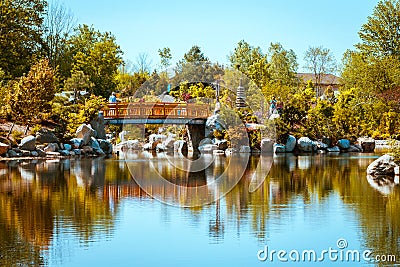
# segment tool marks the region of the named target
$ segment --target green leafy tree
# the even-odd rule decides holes
[[[121,55],[122,53],[119,46],[116,43],[115,37],[110,33],[101,33],[86,25],[84,25],[75,30],[75,34],[68,40],[68,54],[72,57],[71,72],[82,71],[90,77],[90,81],[94,84],[93,91],[94,94],[99,96],[108,97],[109,94],[116,89],[117,85],[115,81],[115,77],[117,73],[118,68],[122,63]]]
[[[7,76],[18,77],[29,70],[31,65],[43,52],[44,44],[42,37],[42,26],[45,10],[47,4],[45,0],[33,0],[29,1],[11,0],[0,1],[0,68],[4,71]]]
[[[163,48],[158,50],[159,56],[160,56],[161,66],[163,69],[167,69],[171,64],[171,62],[172,56],[170,48],[166,47]]]
[[[64,90],[71,91],[75,92],[74,93],[74,101],[78,101],[80,97],[80,91],[87,91],[85,92],[90,93],[92,92],[93,84],[90,80],[90,77],[87,75],[82,71],[73,71],[70,78],[67,79],[64,84]]]
[[[51,68],[47,59],[43,59],[36,64],[32,66],[27,76],[23,76],[13,84],[13,90],[9,96],[9,105],[13,118],[21,122],[27,122],[37,120],[44,117],[43,115],[50,111],[50,102],[54,97],[56,89],[56,84],[55,71]]]
[[[293,50],[288,50],[284,49],[280,43],[271,43],[269,50],[269,67],[268,69],[271,76],[271,82],[276,83],[283,85],[293,86],[298,84],[298,80],[296,76],[297,68],[298,68],[297,57]]]
[[[373,14],[369,16],[366,24],[364,24],[359,32],[359,36],[362,42],[356,45],[356,47],[365,53],[376,57],[389,56],[394,56],[398,58],[400,57],[400,2],[397,0],[381,0],[374,9]]]

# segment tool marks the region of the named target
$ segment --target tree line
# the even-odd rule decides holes
[[[185,78],[194,73],[187,67],[201,61],[209,69],[199,79],[214,81],[221,78],[228,79],[231,70],[237,70],[245,74],[251,81],[247,91],[247,98],[256,108],[253,113],[268,110],[268,102],[273,96],[283,103],[282,116],[276,121],[279,135],[283,139],[287,134],[306,135],[316,139],[328,137],[333,139],[343,137],[353,139],[363,134],[379,138],[396,138],[400,123],[399,111],[400,43],[398,36],[400,31],[400,0],[381,0],[359,31],[360,42],[344,53],[340,69],[329,49],[322,46],[310,46],[304,55],[305,67],[312,75],[313,79],[306,83],[299,79],[297,56],[293,50],[284,48],[279,42],[271,43],[265,53],[261,47],[251,45],[244,40],[240,40],[228,57],[228,66],[212,63],[196,44],[173,67],[176,81],[181,81],[181,85],[169,93],[183,101],[205,96],[213,96],[215,88],[207,84],[195,85],[185,82]],[[0,84],[1,104],[0,115],[3,119],[33,124],[43,120],[51,120],[58,123],[58,131],[72,134],[76,126],[91,119],[113,91],[120,93],[120,97],[131,97],[144,82],[152,85],[143,97],[155,96],[165,92],[169,82],[168,73],[162,70],[171,67],[172,57],[170,48],[166,47],[158,49],[160,60],[159,67],[153,70],[147,54],[139,54],[134,63],[122,59],[123,53],[113,33],[97,31],[93,26],[77,25],[73,13],[57,1],[49,3],[45,0],[8,0],[0,2]],[[329,88],[321,88],[324,76],[331,73],[338,74],[341,78],[340,94],[336,94]],[[73,102],[54,94],[62,91],[73,92]],[[262,94],[257,93],[254,87],[260,88]],[[87,92],[86,96],[80,95],[82,91]]]

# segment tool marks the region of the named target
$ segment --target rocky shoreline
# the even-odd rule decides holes
[[[29,135],[23,138],[18,145],[13,147],[10,144],[0,143],[0,160],[20,160],[43,159],[61,158],[82,157],[94,157],[110,155],[113,151],[112,143],[107,140],[100,138],[96,130],[93,129],[90,124],[81,124],[76,131],[75,137],[65,142],[60,142],[56,135],[50,130],[43,128],[34,135]]]

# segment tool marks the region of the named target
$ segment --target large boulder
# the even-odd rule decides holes
[[[103,113],[104,112],[99,112],[97,116],[90,122],[91,127],[96,131],[96,136],[94,136],[98,139],[106,139],[105,124]]]
[[[316,151],[317,147],[317,143],[311,140],[310,138],[306,137],[302,137],[298,139],[297,144],[298,147],[300,151],[305,152],[311,152]]]
[[[92,147],[93,151],[98,155],[105,155],[104,151],[101,148],[99,143],[96,138],[92,137],[91,138],[91,139],[89,143],[90,147]]]
[[[19,145],[19,147],[21,150],[25,150],[32,151],[36,149],[35,143],[36,141],[36,137],[31,135],[29,136],[27,136],[22,139]]]
[[[395,168],[399,166],[394,162],[394,157],[390,155],[386,154],[385,154],[370,164],[367,169],[367,174],[372,175],[393,175],[394,177],[395,172]]]
[[[72,138],[71,140],[70,138],[70,143],[71,143],[73,148],[76,149],[81,148],[79,147],[83,146],[83,139],[81,138]]]
[[[281,144],[276,143],[273,145],[273,149],[275,154],[278,153],[285,153],[286,151],[286,150],[285,146]]]
[[[112,144],[107,140],[103,139],[99,139],[97,140],[100,146],[100,147],[104,153],[108,154],[112,154],[113,148]]]
[[[51,131],[45,128],[41,128],[36,134],[36,142],[43,144],[52,143],[58,143],[59,141],[55,134]]]
[[[81,124],[76,131],[76,138],[81,138],[82,140],[82,145],[86,145],[90,143],[91,137],[97,136],[96,135],[96,131],[91,128],[90,124]]]
[[[225,129],[225,124],[220,118],[220,114],[218,113],[207,118],[205,130],[205,135],[210,137],[213,135],[213,131],[216,130],[217,130],[221,131]]]
[[[273,148],[274,142],[273,140],[268,138],[265,138],[261,140],[261,152],[264,153],[271,153],[273,152]]]
[[[328,144],[325,143],[321,141],[317,141],[317,149],[321,150],[325,150],[329,147]]]
[[[361,146],[359,145],[350,145],[350,146],[347,150],[347,152],[363,152],[363,150]]]
[[[49,143],[44,149],[45,152],[55,152],[61,149],[59,145],[56,143]]]
[[[9,145],[7,144],[1,143],[0,141],[0,155],[5,155],[9,149]]]
[[[362,148],[364,152],[374,152],[375,148],[375,140],[372,138],[359,138],[357,141],[359,145],[361,145]]]
[[[344,149],[345,150],[349,148],[350,146],[350,141],[346,139],[340,139],[339,141],[338,139],[337,145],[340,149]]]
[[[290,135],[289,135],[286,142],[285,148],[286,152],[293,152],[294,148],[295,150],[296,142],[296,138],[294,136]]]

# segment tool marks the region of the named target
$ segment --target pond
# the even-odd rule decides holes
[[[366,179],[366,167],[380,155],[370,154],[337,154],[299,155],[287,154],[268,159],[272,164],[268,177],[251,190],[252,179],[264,157],[250,156],[242,174],[239,164],[232,159],[221,156],[212,159],[211,164],[204,170],[190,173],[172,168],[169,163],[185,161],[172,156],[127,154],[115,158],[76,159],[19,162],[15,161],[0,162],[0,266],[288,266],[392,266],[400,261],[400,186],[391,180]],[[208,186],[224,173],[228,173],[217,187]],[[154,170],[168,182],[153,181]],[[377,254],[382,261],[375,263]],[[224,172],[230,166],[230,171]]]

